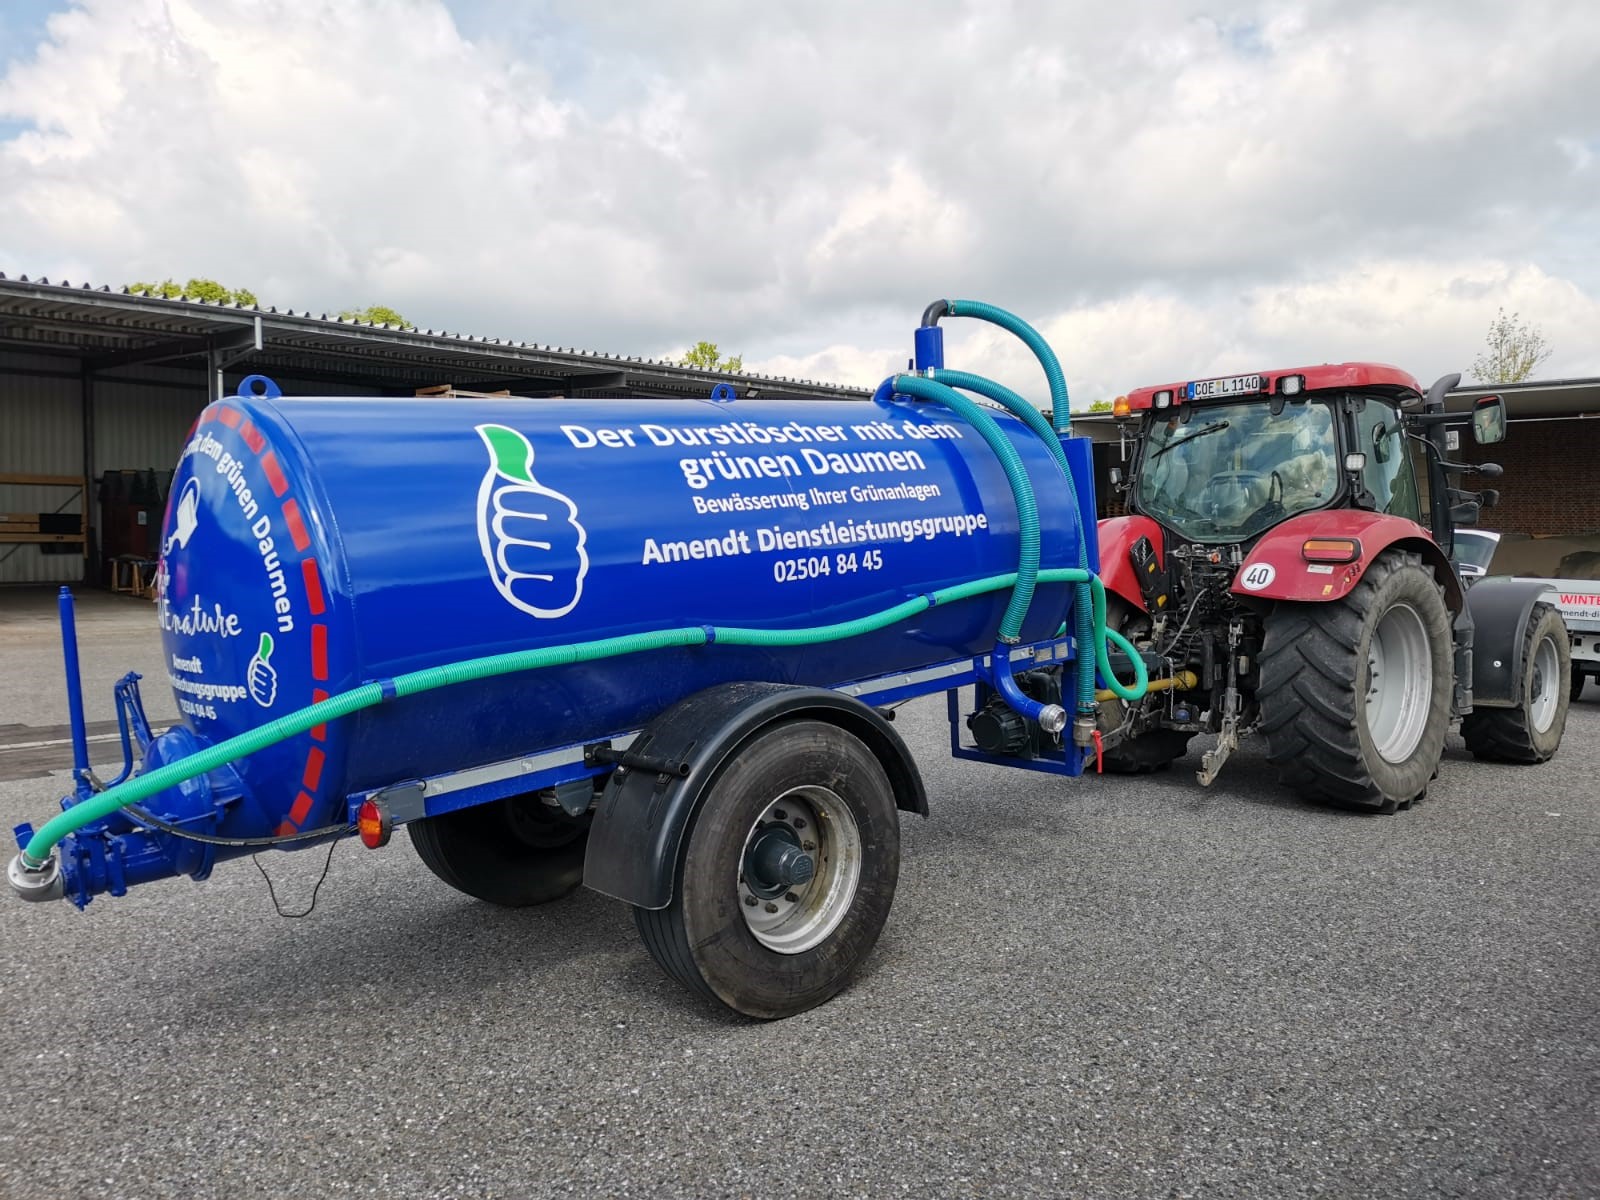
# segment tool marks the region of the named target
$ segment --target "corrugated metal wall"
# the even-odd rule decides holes
[[[124,469],[170,471],[176,462],[187,431],[207,400],[202,371],[159,366],[120,368],[95,383],[93,472]],[[83,471],[80,387],[74,360],[53,356],[24,355],[0,351],[0,473],[79,475]],[[35,545],[0,545],[0,584],[77,582],[83,578],[83,559],[75,553],[47,554]],[[63,487],[0,485],[0,512],[83,512],[82,498]],[[288,379],[278,381],[289,394],[351,395],[372,394],[372,390],[343,385],[300,384]],[[95,485],[91,480],[89,502],[95,507]],[[229,374],[230,386],[239,377]]]
[[[76,475],[82,474],[82,440],[78,381],[74,378],[50,378],[12,373],[8,368],[48,371],[71,370],[71,363],[55,357],[0,355],[0,473]],[[82,577],[83,561],[76,553],[46,554],[37,545],[0,543],[0,582],[76,581]],[[83,497],[63,487],[0,485],[0,513],[83,512]]]

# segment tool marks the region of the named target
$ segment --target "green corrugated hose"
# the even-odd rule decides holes
[[[1027,322],[1008,311],[980,301],[952,300],[947,303],[950,315],[982,320],[996,325],[1014,334],[1032,350],[1045,373],[1050,391],[1055,432],[1070,437],[1070,404],[1065,378],[1055,353],[1042,336]]]
[[[977,393],[993,400],[1027,424],[1049,450],[1061,471],[1066,485],[1067,498],[1081,529],[1085,518],[1079,507],[1069,464],[1057,433],[1034,406],[1017,393],[996,382],[975,374],[957,370],[936,369],[931,377],[936,381]],[[1087,644],[1093,635],[1090,592],[1087,583],[1075,586],[1074,610],[1075,636],[1081,644]],[[1081,660],[1077,673],[1077,712],[1083,713],[1094,712],[1096,704],[1093,671],[1088,668],[1086,660]],[[1080,536],[1077,541],[1079,567],[1087,571],[1088,565],[1085,541]]]
[[[902,375],[895,377],[892,385],[895,392],[942,404],[967,421],[987,444],[1001,464],[1011,489],[1018,514],[1019,530],[1019,563],[1016,583],[999,627],[1000,640],[1013,643],[1020,640],[1022,628],[1034,593],[1040,558],[1040,529],[1037,504],[1030,477],[1018,451],[985,409],[948,386],[920,376]]]
[[[767,647],[798,646],[836,641],[870,633],[934,607],[1015,586],[1016,573],[992,576],[924,594],[868,616],[824,626],[787,630],[693,627],[649,632],[555,647],[546,647],[478,658],[407,673],[391,680],[395,697],[405,697],[463,682],[659,649],[715,643]],[[30,871],[42,867],[53,848],[69,834],[120,809],[321,725],[384,702],[384,687],[371,682],[279,718],[181,760],[139,775],[59,814],[34,833],[20,858]],[[1110,671],[1102,637],[1093,643],[1101,670],[1116,694],[1132,700],[1142,694],[1148,680],[1144,665],[1132,646],[1114,631],[1104,631],[1134,663],[1135,683],[1130,689],[1116,681]],[[1085,582],[1085,571],[1065,568],[1040,571],[1038,578],[1044,583]],[[1090,574],[1097,631],[1104,630],[1105,602],[1101,580]]]

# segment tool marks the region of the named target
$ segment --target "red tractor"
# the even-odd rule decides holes
[[[1282,783],[1308,798],[1388,814],[1422,799],[1438,768],[1449,726],[1458,718],[1467,747],[1480,759],[1539,764],[1557,752],[1564,729],[1569,695],[1569,642],[1560,614],[1540,581],[1487,578],[1466,587],[1452,564],[1453,533],[1499,497],[1452,486],[1467,471],[1497,477],[1500,467],[1450,461],[1445,427],[1466,422],[1480,444],[1504,439],[1504,401],[1486,396],[1468,415],[1445,413],[1444,397],[1460,379],[1449,375],[1426,390],[1402,370],[1351,362],[1142,388],[1117,401],[1127,473],[1112,472],[1129,514],[1099,522],[1101,569],[1108,592],[1108,623],[1123,630],[1146,661],[1153,687],[1142,700],[1126,704],[1102,692],[1100,726],[1106,769],[1137,773],[1166,767],[1203,731],[1217,736],[1197,775],[1208,786],[1243,735],[1260,732]]]

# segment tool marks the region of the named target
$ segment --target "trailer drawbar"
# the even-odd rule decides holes
[[[707,399],[587,402],[506,398],[289,398],[259,375],[201,413],[179,457],[162,532],[157,612],[181,725],[153,732],[132,673],[115,685],[125,764],[115,781],[98,781],[88,763],[70,593],[60,601],[74,744],[74,792],[39,830],[23,824],[7,878],[19,897],[73,902],[178,875],[204,880],[217,863],[267,848],[300,848],[354,835],[375,849],[403,824],[424,863],[447,884],[491,904],[526,905],[555,899],[582,883],[633,905],[645,946],[668,974],[710,999],[757,1018],[790,1016],[836,994],[875,942],[891,905],[899,864],[898,811],[927,812],[919,771],[889,718],[899,701],[945,691],[956,756],[1076,777],[1096,759],[1097,696],[1138,699],[1150,683],[1145,660],[1104,621],[1089,440],[1071,435],[1065,380],[1053,351],[1025,321],[990,305],[961,300],[931,304],[915,334],[914,371],[884,380],[871,402],[741,400],[723,383]],[[1056,423],[1001,384],[944,366],[941,319],[965,317],[996,324],[1024,340],[1046,371]]]

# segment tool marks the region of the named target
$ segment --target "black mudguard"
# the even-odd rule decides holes
[[[1473,707],[1515,707],[1520,701],[1518,682],[1522,679],[1525,632],[1535,604],[1545,597],[1554,602],[1554,590],[1548,581],[1498,576],[1480,579],[1467,589],[1466,598],[1474,627],[1472,655],[1473,669]]]
[[[770,724],[789,719],[815,719],[835,724],[859,738],[883,764],[900,809],[926,816],[929,808],[919,770],[899,734],[880,713],[855,698],[828,689],[754,682],[723,685],[687,697],[652,721],[627,750],[630,757],[653,759],[679,768],[674,773],[627,766],[614,771],[596,807],[588,839],[584,876],[584,886],[646,909],[664,909],[672,900],[684,836],[694,812],[722,769],[741,745]]]

